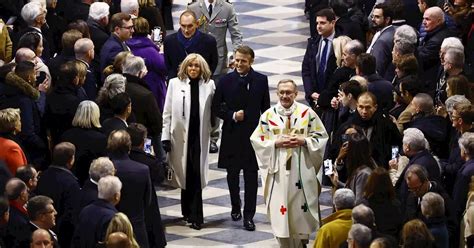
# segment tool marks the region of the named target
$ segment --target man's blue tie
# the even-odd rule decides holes
[[[325,80],[325,72],[327,61],[327,54],[329,45],[328,43],[329,41],[326,37],[324,40],[324,44],[320,58],[320,60],[317,75],[317,86],[318,93],[321,93],[322,89],[324,88],[326,83]]]

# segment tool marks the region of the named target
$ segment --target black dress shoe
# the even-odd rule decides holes
[[[242,219],[242,215],[240,211],[238,212],[232,212],[231,215],[233,221],[237,221],[241,219]]]
[[[216,142],[212,141],[211,140],[210,145],[209,152],[212,153],[216,153],[220,150],[219,149],[217,145]]]
[[[201,230],[202,227],[201,224],[195,223],[191,223],[190,228],[197,230]]]
[[[254,220],[244,220],[243,224],[245,229],[245,230],[250,231],[255,231],[255,225],[253,221]]]

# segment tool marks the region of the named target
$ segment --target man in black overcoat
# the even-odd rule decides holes
[[[241,206],[239,182],[239,174],[242,169],[244,173],[245,193],[244,220],[244,225],[245,229],[251,231],[255,230],[255,226],[252,220],[254,216],[256,208],[256,198],[258,185],[257,181],[258,175],[258,167],[254,151],[250,142],[250,137],[257,125],[261,114],[267,110],[270,106],[268,82],[267,76],[254,71],[251,67],[254,60],[254,52],[249,46],[243,46],[236,49],[235,56],[235,71],[222,77],[217,87],[212,106],[213,112],[224,121],[223,126],[221,149],[219,156],[218,168],[227,168],[227,180],[231,197],[232,210],[231,215],[233,220],[236,221],[242,217],[241,212]]]

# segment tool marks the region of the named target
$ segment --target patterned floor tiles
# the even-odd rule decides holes
[[[279,80],[286,78],[291,78],[296,82],[300,91],[298,101],[303,102],[302,82],[300,75],[302,61],[306,47],[306,42],[309,35],[308,21],[303,17],[304,0],[232,0],[237,11],[241,29],[244,37],[244,43],[252,47],[256,53],[256,59],[252,68],[269,76],[270,91],[272,103],[276,102],[276,85]],[[233,222],[230,217],[230,204],[225,171],[217,168],[217,155],[211,153],[210,160],[210,177],[209,185],[203,190],[204,216],[204,222],[203,229],[198,231],[190,228],[181,220],[180,197],[180,191],[161,189],[157,191],[162,217],[166,227],[168,247],[278,247],[278,244],[272,233],[271,227],[266,215],[266,210],[263,199],[263,193],[260,185],[258,192],[257,211],[254,220],[257,226],[255,233],[243,230],[241,221]],[[321,196],[321,208],[322,216],[326,216],[332,212],[329,189],[323,189]],[[178,16],[185,7],[189,0],[174,0],[173,14],[176,28],[178,28]],[[229,48],[231,48],[230,38],[228,37]],[[240,183],[243,189],[242,178]],[[243,191],[241,197],[243,201]]]

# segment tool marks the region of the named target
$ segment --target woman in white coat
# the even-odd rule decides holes
[[[188,55],[181,63],[177,77],[170,80],[164,106],[162,141],[164,150],[169,153],[169,163],[174,170],[178,185],[181,189],[181,206],[184,219],[191,224],[191,228],[199,230],[203,222],[202,189],[206,186],[208,179],[208,162],[209,140],[211,128],[211,104],[215,89],[214,81],[210,79],[212,74],[207,63],[201,55],[192,53]]]

